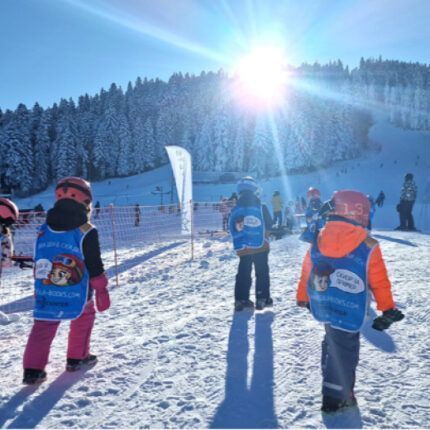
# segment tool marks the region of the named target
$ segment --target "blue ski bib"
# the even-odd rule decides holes
[[[356,332],[361,329],[365,321],[369,304],[369,290],[367,276],[367,266],[372,249],[364,242],[349,254],[342,258],[331,258],[321,254],[316,244],[311,249],[312,269],[307,286],[307,290],[310,301],[310,306],[313,317],[320,322],[329,324],[334,328],[352,332]]]
[[[230,228],[230,232],[232,236],[234,249],[238,251],[248,248],[259,248],[263,246],[265,238],[265,228],[261,206],[257,206],[245,207],[238,205],[231,211],[229,223]]]
[[[81,314],[87,301],[89,282],[89,275],[85,265],[82,247],[82,243],[85,236],[91,228],[84,232],[79,228],[62,232],[53,231],[44,223],[40,229],[35,249],[35,267],[34,271],[35,281],[35,299],[34,318],[38,320],[72,320],[78,318]]]

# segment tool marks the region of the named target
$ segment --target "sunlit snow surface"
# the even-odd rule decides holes
[[[98,314],[92,339],[92,352],[99,355],[101,361],[92,369],[71,374],[64,373],[67,333],[67,323],[62,325],[53,344],[47,382],[37,388],[21,387],[22,355],[32,318],[25,312],[19,320],[0,328],[2,389],[0,393],[0,425],[7,428],[38,427],[42,428],[87,427],[97,428],[138,427],[162,428],[243,427],[249,428],[342,426],[403,428],[428,427],[430,422],[430,404],[427,393],[430,385],[430,373],[428,293],[430,236],[423,234],[375,231],[385,256],[397,304],[406,313],[406,318],[386,332],[378,333],[368,327],[364,330],[356,391],[360,411],[350,411],[349,415],[332,418],[322,417],[320,410],[320,346],[323,330],[306,311],[295,306],[295,290],[300,272],[299,268],[307,246],[294,236],[273,242],[270,257],[272,292],[275,304],[272,313],[233,313],[233,289],[237,260],[225,239],[201,240],[197,246],[195,262],[187,261],[188,244],[169,248],[169,243],[159,243],[165,251],[122,273],[120,287],[111,291],[112,307],[106,314]],[[130,252],[130,259],[137,259],[149,251],[143,249]]]
[[[162,239],[157,243],[121,249],[120,286],[111,289],[112,307],[106,314],[98,314],[92,339],[92,350],[101,360],[93,369],[72,374],[64,373],[67,335],[67,323],[62,325],[53,344],[47,382],[39,387],[22,387],[22,356],[32,321],[30,312],[19,313],[19,320],[1,319],[0,332],[0,428],[205,428],[209,427],[282,428],[358,427],[373,428],[430,428],[430,335],[429,324],[430,234],[393,232],[399,221],[395,210],[404,174],[410,171],[415,174],[418,186],[418,203],[414,209],[417,227],[430,232],[430,212],[424,193],[430,174],[430,133],[401,131],[382,121],[373,127],[370,134],[372,145],[382,150],[366,152],[360,159],[339,163],[326,170],[288,177],[289,191],[283,188],[284,181],[279,177],[262,182],[263,200],[269,202],[273,189],[280,189],[285,199],[304,194],[310,185],[319,187],[326,199],[334,189],[353,188],[376,195],[382,189],[387,196],[386,204],[376,212],[374,235],[380,242],[392,283],[396,302],[407,317],[386,332],[379,333],[367,326],[363,332],[356,388],[359,408],[334,417],[323,417],[320,412],[320,345],[324,330],[305,311],[295,306],[295,291],[307,245],[294,235],[272,243],[270,258],[273,312],[233,314],[233,287],[238,260],[232,251],[227,237],[197,238],[194,262],[189,261],[190,242]],[[166,167],[143,175],[93,184],[94,194],[103,204],[157,204],[159,197],[150,193],[158,185],[170,188],[170,173]],[[195,200],[218,200],[220,195],[231,195],[234,184],[194,186]],[[49,208],[52,190],[18,203],[22,207],[32,207],[41,201]],[[114,256],[108,250],[104,255],[106,267],[112,267]]]

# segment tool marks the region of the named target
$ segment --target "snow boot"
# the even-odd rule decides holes
[[[271,307],[273,306],[273,302],[272,298],[268,297],[270,298],[263,298],[257,299],[256,306],[256,310],[262,310],[267,307]]]
[[[66,371],[71,372],[73,372],[79,370],[84,367],[90,367],[96,364],[97,362],[97,356],[90,354],[85,358],[83,359],[75,359],[67,358]]]
[[[251,300],[247,299],[243,300],[236,300],[235,303],[235,311],[241,311],[245,309],[252,309],[254,308],[254,304]]]
[[[353,393],[349,399],[340,399],[329,396],[323,395],[323,400],[321,410],[323,413],[332,414],[337,412],[342,411],[348,408],[357,406],[357,401]]]
[[[47,378],[47,373],[43,370],[35,369],[27,368],[29,369],[24,369],[23,384],[27,385],[31,385],[38,384],[44,382]]]

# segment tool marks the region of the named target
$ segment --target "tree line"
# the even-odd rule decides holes
[[[93,96],[86,94],[79,97],[77,101],[63,99],[44,110],[37,102],[31,109],[20,103],[15,110],[0,111],[0,185],[2,190],[25,196],[42,190],[59,178],[70,175],[82,176],[91,180],[128,176],[150,170],[167,162],[164,146],[169,145],[182,145],[192,153],[194,169],[201,171],[250,171],[258,177],[272,176],[283,173],[294,173],[329,165],[335,161],[357,157],[368,145],[367,136],[372,123],[371,110],[379,109],[387,114],[392,122],[401,127],[417,130],[430,130],[430,69],[428,65],[378,59],[361,59],[359,67],[351,71],[340,62],[305,64],[289,70],[290,82],[284,103],[277,109],[269,112],[241,104],[234,95],[237,78],[222,72],[203,72],[198,76],[176,73],[166,82],[158,79],[151,80],[138,78],[134,84],[130,82],[125,90],[115,84]]]

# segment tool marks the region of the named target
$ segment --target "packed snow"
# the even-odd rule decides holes
[[[309,185],[318,186],[327,198],[334,189],[349,187],[376,194],[382,189],[387,196],[386,205],[376,213],[374,237],[380,242],[392,283],[395,301],[406,317],[385,332],[377,332],[370,327],[377,311],[371,310],[369,321],[363,331],[356,387],[359,408],[333,416],[323,416],[320,411],[321,394],[320,349],[324,328],[313,320],[307,311],[295,305],[295,292],[307,246],[295,234],[271,243],[270,263],[273,309],[265,312],[233,312],[233,289],[238,260],[225,233],[199,237],[195,244],[195,259],[190,261],[190,241],[166,238],[123,248],[118,252],[126,264],[120,265],[118,288],[111,277],[111,310],[97,316],[92,339],[92,352],[98,355],[99,363],[93,368],[71,374],[64,372],[68,323],[62,324],[54,341],[48,368],[48,380],[40,386],[25,387],[21,385],[23,352],[32,321],[31,313],[27,311],[12,315],[0,314],[1,375],[0,404],[0,428],[284,428],[428,428],[430,424],[430,403],[428,399],[430,380],[429,323],[430,235],[429,204],[424,193],[430,171],[429,133],[398,130],[383,121],[372,128],[370,137],[376,149],[358,159],[337,164],[326,170],[285,178],[281,177],[262,182],[262,199],[268,201],[274,189],[280,189],[285,201],[304,194]],[[94,184],[94,195],[106,206],[113,197],[135,192],[131,197],[118,197],[116,204],[157,203],[159,197],[150,193],[157,185],[169,187],[170,177],[166,168],[143,175]],[[424,232],[412,233],[391,231],[398,223],[396,210],[403,174],[413,172],[419,188],[418,202],[414,210],[417,226]],[[234,191],[234,184],[194,186],[195,200],[215,200]],[[19,202],[21,207],[30,207],[42,201],[46,208],[52,203],[52,189],[36,197]],[[114,256],[112,251],[104,250],[105,267],[112,267]]]
[[[230,428],[317,427],[338,425],[341,417],[323,417],[319,411],[321,382],[319,363],[323,328],[311,318],[308,312],[295,306],[295,290],[300,272],[300,265],[307,246],[294,235],[272,243],[270,259],[274,311],[233,313],[233,289],[237,260],[227,242],[227,237],[203,241],[198,244],[195,261],[188,260],[188,243],[170,249],[165,242],[159,244],[165,251],[121,274],[120,286],[111,290],[113,306],[107,313],[98,315],[92,339],[92,350],[101,359],[93,369],[72,374],[64,372],[68,323],[63,323],[53,344],[48,381],[37,387],[21,387],[22,355],[32,319],[29,313],[22,314],[19,320],[1,328],[2,360],[2,388],[0,396],[0,426],[7,428],[101,428]],[[427,395],[430,379],[428,293],[430,236],[424,234],[376,231],[374,235],[381,243],[393,285],[396,302],[407,318],[381,334],[368,326],[364,329],[356,390],[360,413],[348,416],[342,427],[424,428],[430,424],[430,406]],[[146,248],[130,250],[130,259],[145,256]]]

